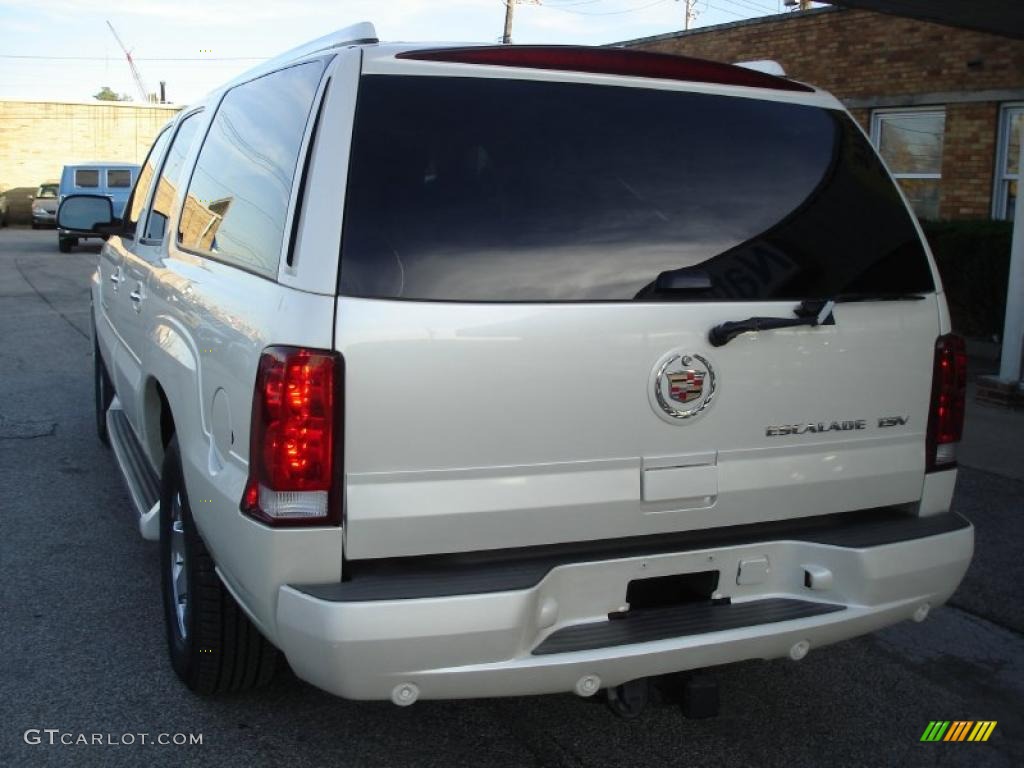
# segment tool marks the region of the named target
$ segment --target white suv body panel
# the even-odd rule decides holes
[[[347,555],[359,559],[511,547],[699,529],[915,502],[921,497],[929,385],[938,326],[937,297],[919,301],[842,304],[835,308],[836,325],[742,336],[718,350],[707,344],[706,331],[721,321],[753,315],[778,316],[791,311],[792,303],[659,303],[492,305],[340,299],[335,339],[347,362],[346,403]],[[649,378],[658,361],[671,350],[705,357],[717,373],[714,404],[687,423],[666,424],[649,401]],[[866,420],[862,431],[766,437],[768,425]],[[681,466],[669,498],[650,502],[642,493],[643,476]],[[879,417],[907,417],[905,427],[878,428]]]
[[[338,52],[323,79],[314,109],[320,104],[319,125],[314,145],[310,146],[311,132],[307,132],[299,158],[308,156],[306,178],[299,221],[296,227],[291,264],[287,258],[287,237],[280,262],[278,280],[280,284],[311,293],[336,297],[336,279],[343,221],[339,212],[344,210],[346,185],[339,182],[339,169],[348,169],[355,110],[355,95],[358,89],[362,52],[360,48],[349,48]],[[294,216],[301,175],[297,174],[289,220]],[[322,97],[329,88],[328,98]]]
[[[948,513],[956,471],[925,474],[924,443],[935,339],[950,328],[942,289],[919,301],[842,304],[835,308],[836,325],[741,336],[723,348],[709,349],[706,331],[721,320],[792,313],[793,302],[494,304],[397,301],[336,296],[349,154],[360,74],[404,74],[562,81],[719,94],[842,109],[831,95],[614,76],[399,60],[400,46],[349,46],[315,53],[333,56],[312,109],[321,113],[316,137],[308,124],[299,163],[309,165],[297,210],[302,173],[296,174],[282,256],[275,281],[179,249],[172,235],[140,268],[145,310],[135,315],[138,375],[118,378],[118,394],[154,469],[161,465],[160,390],[173,414],[193,515],[224,582],[261,631],[285,653],[298,676],[337,694],[357,698],[388,698],[397,684],[414,683],[424,699],[571,691],[581,676],[596,673],[607,686],[654,674],[750,658],[784,656],[799,639],[817,646],[875,629],[945,601],[960,581],[972,554],[971,527],[865,549],[780,540],[560,565],[531,587],[485,593],[351,602],[315,598],[303,586],[337,584],[350,577],[349,562],[466,553],[695,531],[901,504],[910,516]],[[242,515],[239,505],[248,472],[250,415],[259,353],[271,344],[338,350],[345,358],[344,526],[276,530]],[[705,569],[709,561],[722,571],[722,592],[739,603],[778,596],[843,604],[844,611],[806,619],[592,651],[536,656],[531,651],[557,630],[602,618],[622,605],[630,579]],[[651,404],[650,377],[657,361],[673,349],[707,357],[719,377],[715,403],[690,423],[668,424]],[[114,255],[108,243],[92,288],[98,344],[109,368],[125,350],[112,304],[130,314],[129,285],[109,290]],[[767,437],[770,425],[863,419],[869,426],[856,433]],[[771,561],[770,577],[753,587],[735,584],[742,560],[763,557]],[[836,588],[811,594],[800,583],[809,562],[833,572]],[[207,98],[202,137],[224,91]],[[879,429],[879,417],[906,417],[901,428]],[[176,232],[182,189],[166,231]]]

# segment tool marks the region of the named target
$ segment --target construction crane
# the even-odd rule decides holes
[[[135,83],[140,95],[142,101],[146,102],[150,101],[150,97],[139,72],[132,58],[131,53],[125,46],[109,20],[105,21],[125,55]]]

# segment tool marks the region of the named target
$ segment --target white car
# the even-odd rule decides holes
[[[956,590],[972,557],[973,527],[950,509],[964,405],[964,348],[951,326],[936,267],[911,211],[863,133],[833,95],[750,68],[621,49],[514,46],[432,47],[378,43],[372,26],[363,23],[297,49],[234,80],[176,118],[157,138],[121,222],[103,197],[70,196],[60,208],[61,227],[108,235],[92,285],[97,428],[114,447],[146,538],[159,539],[169,650],[176,673],[196,692],[233,691],[269,680],[279,648],[298,677],[342,697],[395,701],[608,690],[613,698],[638,680],[745,659],[791,657],[907,619],[922,620]]]

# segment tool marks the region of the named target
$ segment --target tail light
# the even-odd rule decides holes
[[[335,352],[276,346],[264,350],[259,362],[253,399],[248,480],[241,504],[241,512],[273,526],[340,524],[340,501],[335,480],[340,474],[341,464],[343,359]]]
[[[963,338],[950,334],[938,338],[936,343],[931,398],[926,447],[927,472],[956,467],[956,444],[961,440],[964,419],[967,373],[966,352]]]
[[[805,92],[813,92],[813,88],[784,78],[728,64],[700,59],[630,49],[532,45],[505,45],[415,50],[405,51],[395,55],[398,59],[556,70],[688,81]]]

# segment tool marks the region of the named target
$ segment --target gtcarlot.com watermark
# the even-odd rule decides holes
[[[139,732],[108,733],[68,731],[51,728],[31,728],[24,731],[23,738],[24,742],[29,745],[76,746],[106,746],[110,747],[144,745],[169,746],[194,746],[203,744],[203,733],[161,733]]]

